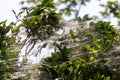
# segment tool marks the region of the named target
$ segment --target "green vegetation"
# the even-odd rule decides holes
[[[41,52],[41,48],[46,48],[49,43],[49,40],[50,40],[53,47],[55,47],[55,52],[51,54],[53,55],[50,57],[45,58],[41,61],[39,67],[35,65],[35,69],[36,69],[44,73],[45,73],[43,77],[42,74],[38,74],[40,80],[52,80],[56,79],[61,80],[116,80],[120,79],[120,66],[119,64],[120,60],[119,56],[120,50],[119,50],[115,48],[120,46],[119,38],[120,36],[119,29],[111,24],[111,22],[103,21],[95,21],[99,18],[97,18],[94,21],[94,17],[89,17],[89,14],[87,14],[83,17],[80,17],[79,15],[81,8],[81,6],[84,6],[92,0],[59,0],[56,2],[53,0],[25,0],[27,1],[23,1],[20,3],[24,6],[24,3],[32,4],[30,7],[22,7],[22,11],[17,14],[13,9],[13,12],[15,15],[17,21],[12,23],[7,26],[5,21],[1,22],[0,25],[0,79],[4,80],[11,79],[11,74],[14,74],[15,71],[19,71],[18,66],[16,66],[16,59],[17,61],[19,51],[16,51],[17,48],[26,46],[25,55],[25,57],[30,54],[31,51],[37,43],[38,41],[45,42],[43,41],[48,41],[44,43],[40,49],[37,50]],[[119,25],[120,12],[119,1],[109,1],[105,4],[100,5],[105,8],[105,11],[102,11],[101,14],[102,16],[107,17],[111,16],[117,19]],[[75,25],[69,24],[69,26],[64,25],[67,24],[71,21],[65,21],[62,19],[62,15],[71,16],[71,14],[74,14],[74,19],[72,20],[74,24],[74,22],[78,22],[78,25]],[[24,79],[34,80],[32,76],[28,74],[24,76],[26,78],[20,78],[16,80],[26,80]],[[25,40],[21,42],[21,39],[20,34],[23,28],[26,38]],[[56,36],[56,31],[60,31],[58,30],[63,30],[63,34],[60,37]],[[70,30],[69,31],[65,33],[65,29],[64,27],[70,28]],[[65,6],[62,8],[57,12],[59,6],[60,6],[63,5]],[[22,19],[19,17],[24,13],[26,13]],[[37,56],[38,52],[34,52],[33,55]],[[50,37],[56,37],[56,39],[55,40]],[[26,58],[22,61],[26,63]]]
[[[41,70],[48,72],[51,77],[52,75],[52,79],[60,78],[60,80],[112,80],[110,79],[114,80],[113,76],[114,76],[113,72],[112,72],[111,68],[109,68],[106,64],[112,62],[110,58],[106,59],[105,55],[109,54],[109,52],[113,47],[115,44],[119,42],[116,39],[118,35],[115,28],[114,27],[110,25],[110,22],[106,22],[100,21],[96,23],[93,24],[95,25],[91,27],[94,27],[91,31],[91,29],[85,29],[90,33],[85,33],[86,32],[87,31],[83,31],[84,33],[81,32],[78,37],[76,34],[76,38],[82,37],[82,39],[85,38],[91,39],[89,43],[85,44],[85,43],[82,44],[79,42],[75,44],[80,44],[79,46],[70,48],[67,48],[66,45],[60,47],[60,45],[57,46],[59,50],[59,52],[53,54],[52,56],[45,59],[42,62],[40,69]],[[70,31],[71,35],[72,36],[73,36],[72,33],[74,32]],[[77,54],[78,54],[77,57],[72,57],[76,55]],[[80,34],[84,34],[83,36],[80,36]],[[75,38],[71,37],[69,38],[73,38],[75,41]],[[94,33],[93,30],[93,29],[94,29]],[[71,42],[70,44],[72,44]],[[118,77],[117,75],[116,77]],[[47,80],[47,78],[45,79]],[[76,49],[77,48],[79,49]]]
[[[6,79],[10,77],[10,73],[14,72],[15,70],[15,68],[11,66],[14,66],[15,62],[16,59],[17,61],[16,57],[17,59],[17,55],[14,50],[14,52],[11,51],[11,47],[10,47],[15,41],[14,37],[7,36],[7,34],[10,30],[10,27],[8,26],[6,26],[6,21],[4,21],[0,23],[0,79],[6,80]]]

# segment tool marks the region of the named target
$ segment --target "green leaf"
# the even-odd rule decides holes
[[[90,51],[90,45],[84,45],[83,47],[82,45],[82,50],[86,52]]]
[[[41,14],[41,13],[45,10],[39,7],[35,8],[30,14],[30,16],[37,16]]]
[[[101,48],[101,46],[97,40],[96,37],[93,37],[93,43],[95,46],[96,47],[99,49]]]
[[[12,37],[11,37],[8,39],[7,40],[8,45],[14,43],[15,41],[16,40]]]
[[[42,48],[46,48],[46,47],[48,43],[44,43],[42,46]]]
[[[89,59],[90,61],[94,61],[95,59],[94,55],[93,57],[92,55]]]
[[[68,69],[70,72],[70,74],[74,71],[73,66],[69,66],[71,67],[68,67]]]
[[[75,31],[74,33],[72,29],[70,29],[69,34],[70,32],[70,37],[73,39],[77,38],[75,36]]]
[[[22,11],[18,13],[18,17],[19,16],[23,13],[25,12],[23,11]]]
[[[111,76],[109,76],[104,79],[106,80],[111,80],[110,77]]]

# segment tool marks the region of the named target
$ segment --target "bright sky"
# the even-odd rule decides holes
[[[13,12],[10,10],[14,10],[18,13],[20,9],[21,5],[20,7],[19,2],[22,0],[1,0],[0,3],[0,12],[1,10],[0,15],[0,21],[2,21],[8,19],[8,22],[15,21],[15,18]]]

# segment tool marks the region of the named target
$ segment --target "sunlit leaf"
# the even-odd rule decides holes
[[[8,39],[7,42],[9,44],[11,44],[15,42],[15,39],[12,37]]]
[[[92,56],[88,59],[91,61],[94,61],[95,60],[94,56]]]

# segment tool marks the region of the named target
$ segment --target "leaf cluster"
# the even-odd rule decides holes
[[[105,11],[104,11],[100,13],[104,16],[110,16],[110,14],[113,14],[113,16],[119,19],[120,17],[120,13],[119,15],[120,10],[119,1],[108,1],[106,5],[100,5],[105,8]]]
[[[11,60],[17,57],[17,54],[15,52],[11,52],[10,45],[14,43],[15,40],[14,37],[11,37],[7,36],[8,32],[10,31],[10,27],[8,26],[6,26],[6,22],[8,21],[4,21],[0,23],[0,79],[6,79],[10,77],[10,73],[14,71],[14,70],[11,66],[13,65],[14,61],[12,62]]]
[[[113,74],[109,67],[104,64],[106,64],[110,62],[111,61],[107,59],[103,59],[105,58],[104,55],[107,55],[109,52],[111,48],[112,50],[113,45],[117,42],[115,38],[119,35],[118,34],[116,30],[113,26],[110,25],[110,22],[97,21],[99,22],[95,23],[88,29],[87,29],[82,32],[81,31],[78,35],[80,36],[74,35],[77,32],[72,32],[74,31],[70,30],[70,35],[73,40],[78,39],[82,39],[78,37],[87,38],[89,38],[84,40],[87,41],[86,40],[90,39],[90,41],[86,44],[87,43],[82,42],[83,43],[79,42],[75,43],[81,45],[76,48],[76,47],[67,48],[62,48],[62,46],[57,46],[59,50],[59,52],[55,53],[50,57],[47,58],[42,61],[42,66],[41,64],[40,70],[42,70],[48,72],[48,75],[49,73],[51,77],[52,75],[52,79],[56,79],[58,78],[61,80],[97,80],[108,80],[112,79]],[[73,56],[77,55],[75,54],[77,51],[78,55],[77,57],[74,57]],[[74,59],[71,59],[71,55],[70,57],[71,53]],[[72,49],[70,52],[67,50]],[[66,60],[65,60],[61,58],[66,58]],[[61,55],[59,54],[60,52],[61,54]],[[87,33],[85,32],[88,31]],[[66,46],[68,46],[67,44]]]
[[[58,22],[59,24],[59,20],[61,16],[61,15],[60,13],[56,13],[55,11],[55,7],[53,1],[54,0],[42,0],[40,5],[39,5],[31,10],[27,12],[27,16],[25,16],[23,20],[21,25],[19,26],[25,27],[27,30],[26,29],[27,35],[28,38],[32,36],[33,40],[35,38],[37,39],[44,40],[48,38],[48,37],[54,33],[54,31],[58,29],[59,27]]]

